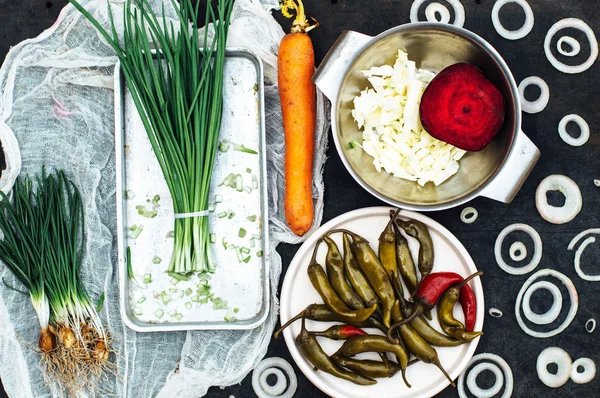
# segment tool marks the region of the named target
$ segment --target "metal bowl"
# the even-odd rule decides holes
[[[396,27],[373,37],[350,31],[345,31],[332,48],[317,71],[314,78],[316,84],[332,102],[332,130],[336,147],[344,164],[353,177],[368,191],[378,198],[395,206],[420,211],[447,209],[462,204],[478,196],[485,196],[508,203],[516,194],[539,157],[539,151],[521,130],[521,107],[516,83],[507,65],[498,53],[486,42],[474,33],[451,25],[435,23],[414,23]],[[481,151],[468,153],[461,159],[459,172],[437,187],[430,183],[422,187],[417,183],[392,176],[384,171],[378,173],[373,165],[373,158],[358,148],[350,149],[348,143],[352,141],[362,142],[362,134],[352,117],[353,99],[370,84],[360,72],[373,66],[395,63],[398,49],[406,51],[410,59],[416,62],[417,67],[437,72],[455,63],[466,62],[477,66],[502,92],[506,106],[506,115],[504,125],[492,142]]]

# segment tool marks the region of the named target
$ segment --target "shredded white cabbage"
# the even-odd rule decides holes
[[[365,152],[374,158],[373,163],[378,172],[384,171],[396,177],[418,182],[423,187],[429,180],[438,186],[458,171],[459,167],[458,162],[466,152],[431,136],[424,130],[420,122],[419,111],[420,100],[427,85],[435,76],[432,72],[416,68],[415,62],[409,60],[406,52],[399,50],[394,66],[387,65],[377,66],[361,72],[367,78],[372,87],[364,90],[354,99],[354,108],[351,113],[359,128],[363,129],[363,141],[361,146]]]

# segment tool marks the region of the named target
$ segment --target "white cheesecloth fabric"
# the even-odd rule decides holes
[[[107,296],[100,315],[115,339],[117,374],[104,381],[100,395],[139,397],[196,397],[205,395],[209,386],[226,386],[240,382],[265,355],[278,314],[277,290],[281,269],[281,258],[274,249],[279,242],[297,243],[302,241],[287,228],[283,211],[284,173],[284,144],[276,76],[277,48],[284,33],[269,11],[278,7],[277,0],[236,0],[228,45],[249,48],[263,59],[265,70],[265,87],[270,221],[271,311],[264,325],[252,331],[207,331],[160,333],[136,333],[123,326],[119,313],[116,262],[116,222],[113,88],[113,67],[118,58],[84,17],[70,5],[64,8],[55,24],[36,38],[24,41],[10,51],[0,71],[0,131],[14,132],[20,147],[22,159],[22,173],[38,174],[43,164],[52,169],[61,167],[78,187],[84,200],[86,239],[83,281],[95,301],[104,290]],[[40,355],[35,350],[39,334],[39,324],[28,297],[0,285],[0,376],[10,397],[46,397],[60,395],[44,384],[39,368]],[[327,102],[319,92],[314,169],[315,230],[321,222],[323,211],[323,190],[322,170],[325,160],[329,117]],[[107,26],[107,0],[81,1],[90,12]],[[124,0],[111,0],[110,4],[120,33]],[[1,266],[0,278],[17,287],[23,288],[5,267]],[[164,1],[166,17],[176,18],[169,1]],[[160,13],[161,0],[151,0],[154,9]]]

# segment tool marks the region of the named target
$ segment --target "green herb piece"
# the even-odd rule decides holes
[[[135,198],[135,193],[131,190],[127,190],[126,193],[126,198],[130,200]]]
[[[187,281],[189,280],[189,276],[187,275],[182,275],[182,274],[170,271],[166,273],[173,278],[179,281]]]
[[[242,174],[237,174],[235,178],[235,187],[238,192],[242,192],[243,190],[243,179],[241,175]]]
[[[186,309],[190,309],[192,308],[192,304],[191,302],[187,302],[186,304],[185,302],[185,307]]]
[[[139,205],[135,207],[137,208],[138,214],[146,218],[154,218],[156,217],[158,213],[157,213],[156,209],[152,208],[153,209],[147,209],[145,206]]]
[[[145,302],[146,298],[143,296],[141,297],[137,300],[138,305],[139,304],[143,304],[141,303]]]
[[[126,250],[126,261],[127,271],[129,279],[136,281],[135,280],[135,279],[132,267],[131,258],[131,250],[129,246],[128,246]]]
[[[255,215],[250,215],[252,216],[248,216],[247,219],[251,222],[255,222],[257,218],[257,216]]]
[[[218,148],[220,152],[224,152],[223,153],[228,151],[230,146],[228,142],[224,141],[222,141],[219,145],[219,147]]]
[[[224,317],[224,320],[228,323],[234,322],[236,319],[233,313],[232,312],[228,312]]]
[[[260,258],[263,257],[263,251],[261,250],[262,251],[258,251],[256,254],[256,256]]]
[[[155,314],[155,316],[159,319],[161,319],[164,315],[164,311],[160,309],[157,309],[154,314]]]
[[[245,152],[243,153],[254,154],[258,154],[258,152],[242,145],[236,144],[234,142],[234,151]]]
[[[217,297],[211,299],[211,303],[213,304],[213,309],[218,310],[222,309],[226,309],[228,308],[228,304],[227,301]]]
[[[160,257],[156,256],[154,256],[153,261],[152,260],[153,264],[160,264],[162,260]]]
[[[103,290],[102,294],[101,294],[96,307],[97,312],[100,312],[103,307],[104,302],[105,298],[105,293]]]
[[[130,235],[131,239],[137,239],[143,230],[144,229],[143,225],[138,225],[140,226],[136,226],[136,227]]]
[[[350,141],[348,144],[348,148],[351,149],[353,149],[360,145],[355,141]]]
[[[215,198],[215,203],[220,203],[224,200],[223,199],[222,195],[216,195]]]
[[[217,239],[217,238],[215,233],[211,233],[210,236],[210,242],[211,244],[215,244]]]
[[[239,232],[238,233],[238,237],[243,238],[245,237],[247,232],[244,228],[240,228]]]

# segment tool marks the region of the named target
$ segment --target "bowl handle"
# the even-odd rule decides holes
[[[514,146],[508,157],[499,171],[490,184],[484,189],[480,195],[492,199],[505,203],[510,203],[524,183],[540,156],[540,151],[530,139],[520,129],[516,134]]]
[[[333,45],[323,60],[313,76],[313,80],[318,88],[331,100],[336,96],[346,72],[351,62],[365,44],[370,41],[373,37],[353,31],[344,31]]]

